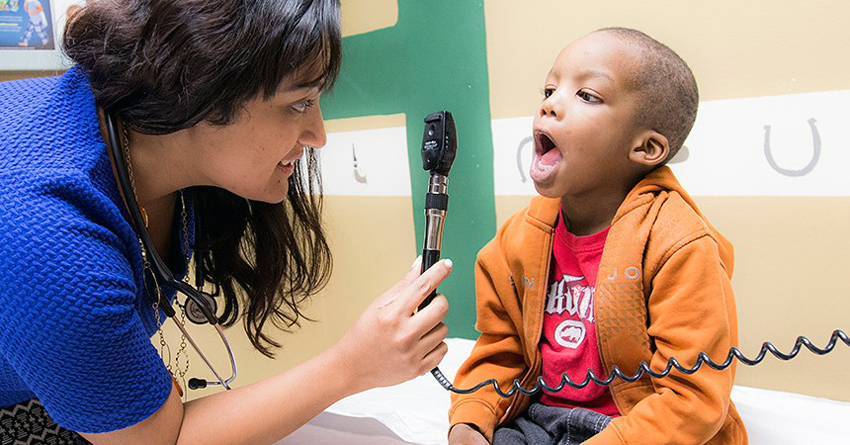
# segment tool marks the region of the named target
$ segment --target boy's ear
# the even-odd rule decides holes
[[[634,162],[651,167],[657,166],[661,164],[666,160],[670,152],[668,139],[663,135],[653,130],[647,130],[638,137],[629,154],[630,159]]]

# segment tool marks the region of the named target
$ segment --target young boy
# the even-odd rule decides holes
[[[635,375],[642,360],[657,373],[674,357],[684,366],[692,367],[701,351],[720,364],[737,341],[736,313],[731,284],[732,246],[707,221],[665,164],[679,151],[695,120],[698,101],[697,85],[689,68],[671,49],[638,31],[611,27],[590,34],[563,48],[549,73],[534,121],[535,158],[530,171],[539,195],[528,207],[511,217],[478,255],[476,270],[478,342],[456,376],[454,386],[464,389],[494,377],[506,391],[517,378],[525,389],[534,386],[541,375],[549,386],[558,386],[564,371],[575,384],[583,382],[588,370],[605,379],[615,365],[627,375]],[[720,372],[705,367],[690,376],[674,370],[667,378],[655,379],[645,375],[632,384],[616,378],[609,387],[591,383],[581,390],[566,385],[559,393],[502,398],[489,386],[469,395],[452,394],[450,444],[498,443],[677,444],[747,444],[746,430],[730,398],[735,366]]]

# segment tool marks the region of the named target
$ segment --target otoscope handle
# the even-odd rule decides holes
[[[425,207],[425,229],[421,271],[423,273],[440,259],[441,242],[444,222],[447,214],[448,198],[447,189],[448,178],[444,175],[437,173],[431,173],[428,190],[426,194]],[[429,304],[436,295],[436,288],[419,306],[420,310]]]
[[[439,261],[440,257],[440,250],[423,249],[422,255],[421,272],[422,274],[428,269]],[[436,296],[437,293],[435,289],[427,298],[420,304],[418,309],[421,310],[429,304]]]

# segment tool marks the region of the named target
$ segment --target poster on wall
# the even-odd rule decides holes
[[[45,50],[52,50],[56,48],[53,33],[53,16],[49,0],[0,0],[0,49]]]

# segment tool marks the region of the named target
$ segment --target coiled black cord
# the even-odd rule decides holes
[[[529,389],[522,388],[520,381],[515,379],[510,389],[506,392],[501,389],[499,383],[494,379],[484,381],[468,389],[459,389],[454,387],[442,374],[438,368],[432,370],[432,374],[445,389],[460,394],[467,394],[475,392],[488,385],[492,384],[495,390],[501,397],[506,398],[513,396],[517,391],[525,395],[531,396],[542,390],[551,393],[556,393],[562,390],[565,385],[578,389],[584,388],[591,382],[601,386],[608,386],[617,378],[627,382],[634,382],[646,374],[654,378],[663,378],[669,375],[673,369],[688,375],[695,373],[705,364],[715,370],[723,370],[729,367],[735,358],[745,365],[754,366],[760,363],[769,352],[779,359],[787,361],[797,356],[803,346],[818,355],[825,355],[833,350],[839,339],[850,347],[850,338],[841,330],[835,330],[831,335],[829,343],[822,349],[815,346],[804,336],[797,337],[794,347],[788,354],[780,352],[771,342],[764,342],[758,355],[753,359],[746,358],[736,347],[731,348],[724,362],[720,364],[714,363],[704,352],[700,353],[694,366],[690,368],[683,367],[674,356],[670,358],[665,369],[660,372],[653,372],[645,362],[641,361],[637,373],[632,376],[625,375],[616,365],[612,367],[611,373],[607,378],[601,379],[596,376],[592,370],[588,370],[583,382],[575,383],[570,380],[566,373],[562,374],[561,381],[557,387],[551,387],[545,383],[542,376],[538,377],[537,382],[533,388]]]

